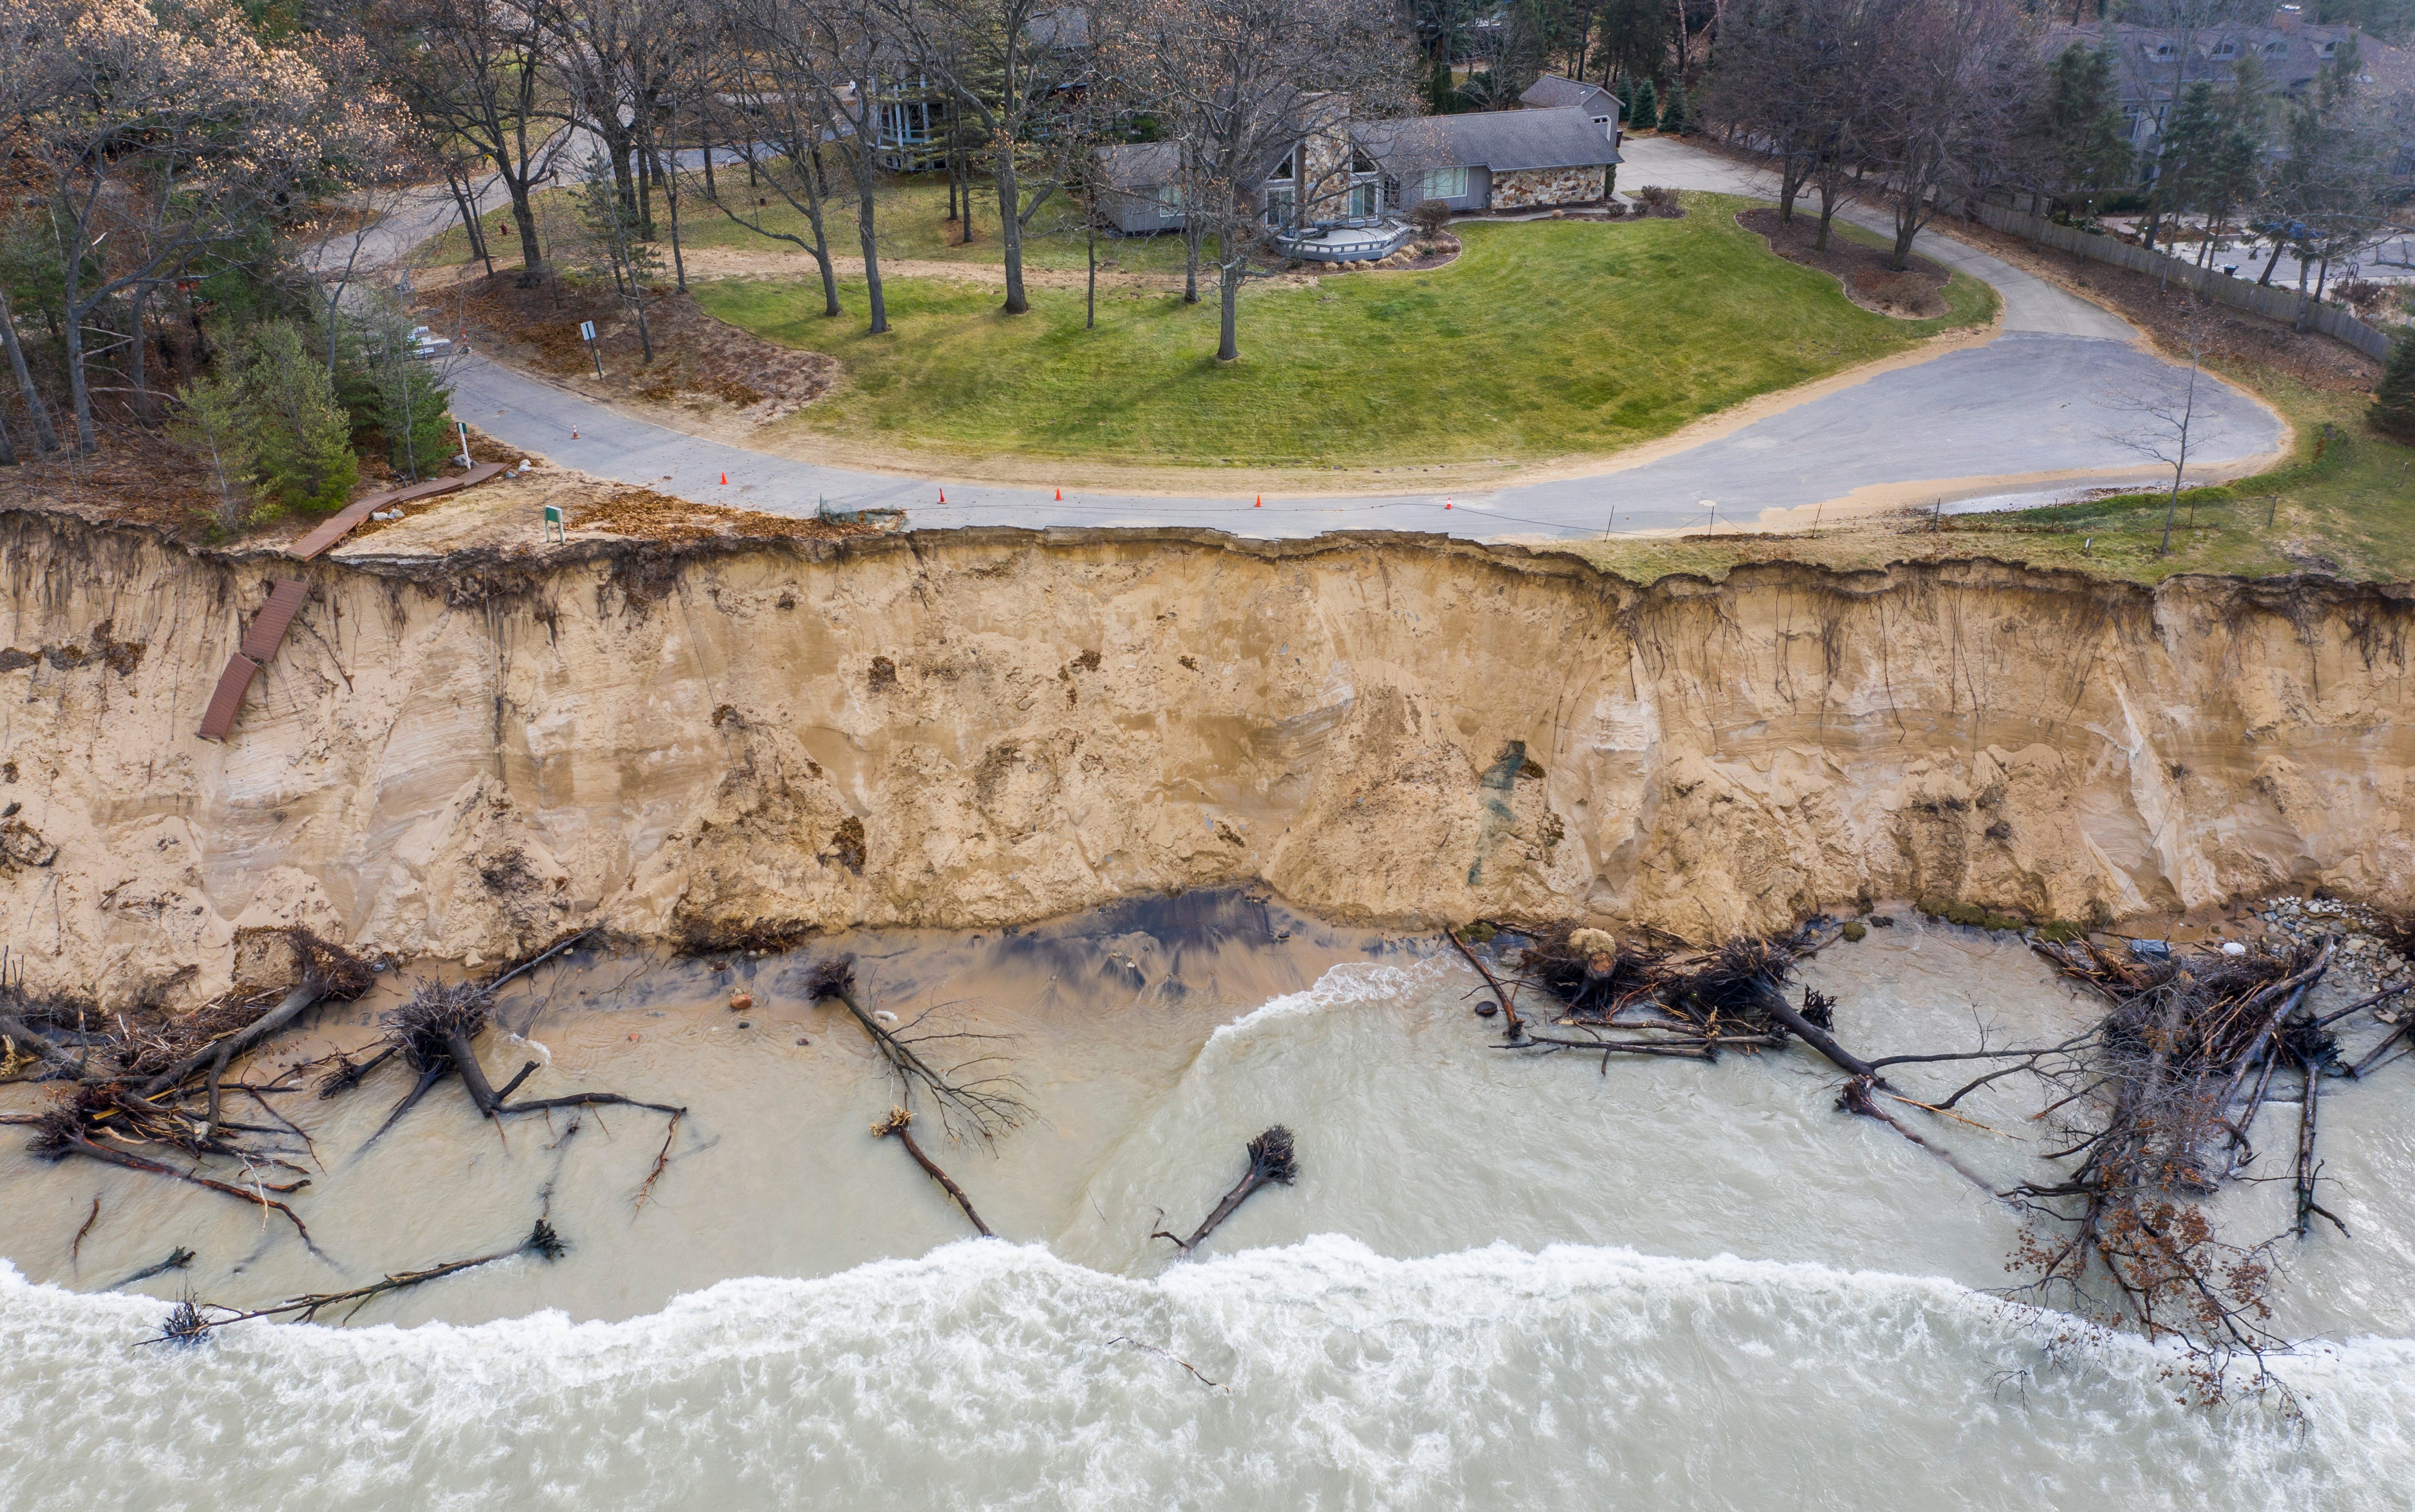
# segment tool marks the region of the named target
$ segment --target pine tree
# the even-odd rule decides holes
[[[250,410],[250,440],[265,489],[286,507],[325,510],[342,504],[357,479],[357,460],[350,447],[350,421],[338,403],[324,367],[306,352],[298,332],[290,322],[273,322],[259,328],[248,340],[242,378],[243,396]]]
[[[1686,95],[1682,82],[1672,84],[1667,106],[1660,115],[1659,129],[1666,135],[1684,135],[1690,127],[1688,118]]]
[[[219,502],[208,514],[221,533],[231,534],[249,521],[260,505],[259,493],[253,480],[257,462],[246,423],[245,406],[236,383],[227,380],[204,377],[179,390],[177,411],[166,428],[168,439],[196,457]]]
[[[1641,82],[1637,89],[1631,121],[1632,128],[1639,130],[1652,130],[1657,128],[1658,122],[1657,93],[1653,82],[1647,78]]]
[[[2386,437],[2415,445],[2415,330],[2397,337],[2367,416],[2373,427]]]

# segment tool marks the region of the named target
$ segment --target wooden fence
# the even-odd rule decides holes
[[[2001,232],[2103,262],[2182,283],[2203,297],[2310,329],[2333,337],[2378,359],[2387,360],[2392,338],[2342,308],[2314,300],[2293,289],[2266,286],[2211,268],[2201,269],[2182,260],[2123,242],[2114,236],[2086,232],[2006,207],[1981,202],[1973,206],[1980,220]]]

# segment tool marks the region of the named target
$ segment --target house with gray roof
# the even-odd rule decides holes
[[[1393,220],[1422,201],[1439,200],[1456,211],[1516,210],[1597,204],[1609,197],[1618,157],[1614,111],[1605,126],[1588,105],[1358,122],[1341,118],[1329,132],[1309,136],[1253,170],[1245,192],[1254,211],[1276,232],[1310,227],[1370,225]],[[1129,235],[1180,230],[1184,227],[1179,146],[1170,141],[1103,148],[1100,157],[1112,188],[1108,213],[1116,230]]]
[[[1520,97],[1521,107],[1530,110],[1574,108],[1583,109],[1594,125],[1602,128],[1615,149],[1623,135],[1624,104],[1604,87],[1570,78],[1547,73],[1541,75]]]

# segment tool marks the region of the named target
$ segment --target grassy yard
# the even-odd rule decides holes
[[[876,202],[876,224],[882,257],[992,265],[1002,261],[995,200],[975,197],[971,242],[960,244],[961,228],[948,219],[946,181],[935,174],[892,179]],[[1087,267],[1087,247],[1070,202],[1053,198],[1042,204],[1024,232],[1027,267],[1071,272]],[[683,190],[682,238],[683,247],[764,251],[794,250],[790,246],[739,226],[700,196],[700,181]],[[1102,266],[1126,272],[1181,273],[1185,255],[1178,236],[1100,241]],[[833,253],[853,257],[859,247],[852,198],[831,202],[824,219]],[[759,195],[772,202],[754,211],[767,229],[808,237],[805,217],[767,189]],[[541,234],[549,223],[566,233],[575,217],[567,190],[555,189],[535,197]],[[428,244],[427,256],[440,265],[468,261],[468,238],[458,223]],[[721,192],[742,205],[745,170],[718,171]],[[518,255],[515,234],[489,237],[499,265],[517,265]],[[669,262],[668,211],[658,200],[656,211],[665,265]],[[508,207],[499,201],[488,205],[484,217],[490,231],[505,219]]]
[[[1853,307],[1830,277],[1783,262],[1732,219],[1741,201],[1690,194],[1686,218],[1630,222],[1462,223],[1464,255],[1440,271],[1330,277],[1319,287],[1252,287],[1242,301],[1239,364],[1217,366],[1215,305],[1186,306],[1156,290],[1102,292],[1098,330],[1085,330],[1079,289],[1036,288],[1029,316],[1003,317],[995,291],[941,280],[888,280],[892,334],[864,335],[861,287],[847,289],[848,316],[825,320],[813,284],[746,280],[698,286],[698,300],[714,316],[779,342],[831,353],[846,365],[846,387],[787,424],[862,442],[926,454],[1110,459],[1142,465],[1350,467],[1528,460],[1608,452],[1658,436],[1749,397],[1894,353],[1948,326],[1984,322],[1995,307],[1992,291],[1957,276],[1948,316],[1934,322],[1898,322]]]

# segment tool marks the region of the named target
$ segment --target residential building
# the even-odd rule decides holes
[[[1520,97],[1521,107],[1531,110],[1575,108],[1583,109],[1594,125],[1601,128],[1615,149],[1622,142],[1624,104],[1604,87],[1557,75],[1542,74]]]
[[[2059,23],[2048,27],[2044,42],[2049,57],[2059,55],[2074,43],[2110,50],[2129,143],[2143,158],[2152,156],[2173,102],[2188,84],[2203,81],[2221,92],[2231,89],[2241,63],[2252,58],[2275,101],[2302,98],[2314,86],[2320,70],[2352,44],[2359,66],[2359,86],[2397,100],[2403,108],[2415,94],[2415,55],[2348,27],[2306,22],[2301,5],[2284,4],[2256,22],[2224,23],[2193,30],[2109,22],[2080,25]],[[2403,177],[2411,164],[2403,156],[2396,172]]]
[[[1252,167],[1242,192],[1253,212],[1274,230],[1378,222],[1425,201],[1439,200],[1460,212],[1516,210],[1597,204],[1608,198],[1618,161],[1615,99],[1606,119],[1591,104],[1357,122],[1342,113]],[[1112,218],[1118,230],[1131,235],[1182,229],[1186,219],[1178,146],[1163,142],[1102,149],[1113,195]]]

